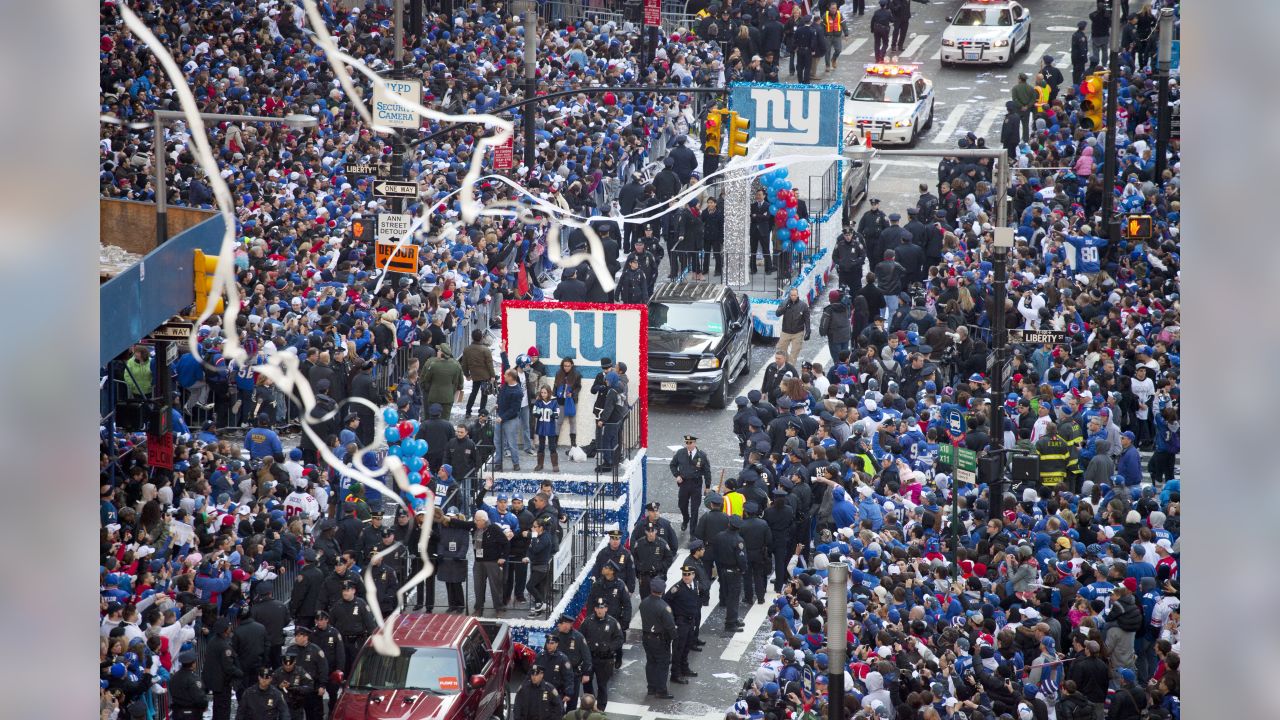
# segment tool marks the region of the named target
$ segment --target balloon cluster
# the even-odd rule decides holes
[[[782,252],[793,252],[803,255],[810,239],[809,221],[801,218],[797,215],[798,196],[788,177],[788,171],[784,168],[779,168],[760,176],[760,182],[765,191],[774,220],[779,246]]]
[[[419,422],[415,420],[400,420],[398,412],[394,407],[383,408],[383,418],[387,425],[383,435],[389,446],[388,454],[398,458],[403,462],[410,475],[418,475],[424,485],[430,481],[430,470],[424,457],[428,451],[428,443],[424,440],[415,437],[419,428]]]

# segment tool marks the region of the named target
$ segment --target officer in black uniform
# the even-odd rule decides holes
[[[604,598],[598,598],[592,606],[592,611],[583,622],[580,631],[589,649],[594,676],[591,682],[591,690],[596,696],[599,709],[603,711],[608,703],[608,684],[613,674],[616,658],[620,657],[625,637],[624,630],[608,612],[609,607]]]
[[[671,681],[680,684],[688,684],[687,677],[697,677],[697,673],[689,668],[689,654],[692,648],[695,632],[700,622],[701,602],[696,580],[697,572],[691,564],[685,564],[681,569],[681,579],[665,592],[664,598],[672,610],[676,628],[672,651]]]
[[[560,651],[567,657],[574,672],[573,682],[570,687],[572,691],[566,699],[566,710],[572,710],[576,708],[585,684],[589,683],[593,669],[592,655],[583,634],[573,628],[573,618],[567,615],[563,615],[558,618],[555,636],[559,641]]]
[[[706,546],[707,563],[712,570],[716,570],[714,555],[716,550],[712,540],[722,531],[728,527],[729,517],[723,510],[724,500],[718,493],[713,492],[706,497],[705,503],[709,511],[701,516],[694,532],[694,537],[703,541]]]
[[[266,628],[249,614],[247,604],[242,602],[237,605],[239,619],[233,632],[231,644],[244,675],[237,691],[237,698],[256,682],[258,669],[264,667],[270,667],[268,663]]]
[[[324,720],[325,714],[320,693],[323,681],[328,679],[330,665],[322,648],[312,642],[313,629],[307,626],[295,626],[294,635],[294,647],[303,648],[296,656],[298,665],[316,680],[316,691],[307,696],[303,703],[306,713],[306,720]]]
[[[369,636],[377,629],[377,623],[366,601],[356,596],[357,585],[356,581],[348,581],[342,588],[342,600],[335,604],[331,612],[334,624],[342,636],[345,650],[345,662],[342,666],[345,675],[349,675],[356,656]]]
[[[678,486],[679,507],[682,517],[681,531],[686,531],[690,526],[697,527],[700,501],[704,493],[710,489],[711,481],[710,462],[706,452],[696,447],[697,437],[690,435],[684,435],[685,446],[676,452],[669,465],[672,474]]]
[[[745,457],[748,449],[747,439],[751,431],[749,424],[750,417],[758,417],[756,409],[750,406],[748,398],[744,396],[739,396],[735,399],[736,411],[732,421],[733,432],[739,443],[739,457]]]
[[[315,694],[317,687],[317,680],[298,664],[298,659],[303,650],[296,645],[289,648],[284,657],[282,666],[273,673],[272,681],[284,694],[291,716],[301,719],[304,715],[307,698]]]
[[[264,626],[268,645],[268,665],[275,668],[280,664],[284,641],[284,629],[290,622],[288,607],[285,603],[273,597],[272,582],[254,583],[252,594],[254,599],[251,611],[252,616]]]
[[[635,559],[635,569],[641,587],[645,587],[652,578],[656,577],[665,578],[667,571],[671,564],[674,557],[674,552],[665,540],[658,537],[658,525],[650,523],[645,529],[644,536],[634,543],[632,551]]]
[[[755,500],[744,502],[744,515],[741,532],[744,543],[744,551],[747,561],[746,575],[744,579],[744,603],[749,606],[758,602],[763,603],[770,567],[770,553],[773,542],[772,532],[768,524],[760,515],[760,506]]]
[[[272,672],[270,668],[262,667],[257,673],[257,683],[246,690],[240,697],[237,720],[280,720],[290,717],[284,694],[272,682]]]
[[[320,611],[316,617],[316,625],[310,638],[310,643],[323,651],[330,673],[347,668],[347,656],[345,639],[333,623],[330,614],[326,611]],[[340,682],[334,681],[328,675],[314,677],[316,689],[325,688],[331,697],[335,697],[341,686]]]
[[[646,526],[652,523],[658,527],[659,537],[666,541],[669,547],[673,548],[678,547],[679,543],[678,535],[671,523],[660,515],[660,502],[653,501],[645,505],[645,514],[638,520],[631,533],[630,540],[632,548],[643,537]],[[643,586],[639,589],[643,592]]]
[[[694,568],[696,584],[698,590],[700,606],[707,607],[710,603],[710,594],[711,576],[705,560],[706,549],[703,541],[694,538],[688,545],[689,554],[686,559],[685,564]],[[700,639],[700,628],[701,622],[695,628],[690,650],[698,653],[706,643]]]
[[[634,560],[630,551],[621,544],[622,532],[616,529],[609,532],[609,544],[599,552],[594,563],[592,573],[593,581],[601,576],[600,572],[605,564],[611,561],[619,568],[619,576],[623,581],[629,593],[635,593],[636,577]]]
[[[713,561],[720,584],[720,600],[726,611],[725,632],[735,632],[745,627],[739,618],[739,603],[743,595],[743,576],[747,568],[743,539],[739,532],[742,526],[742,518],[735,515],[728,517],[728,527],[714,536],[710,544],[714,557]]]
[[[788,492],[783,487],[777,487],[771,493],[771,502],[764,511],[763,518],[770,530],[772,539],[769,550],[772,557],[774,574],[773,585],[775,593],[780,593],[788,575],[787,567],[792,547],[790,541],[792,536],[796,513]]]
[[[535,658],[535,665],[542,668],[545,672],[545,681],[556,688],[562,703],[567,703],[571,691],[576,688],[576,679],[573,668],[568,658],[559,648],[559,637],[555,634],[550,634],[546,637],[543,651]]]
[[[593,606],[598,599],[603,599],[607,604],[609,609],[608,614],[616,620],[622,628],[629,628],[632,612],[631,597],[621,579],[617,577],[619,570],[618,566],[611,561],[605,564],[602,569],[602,578],[593,584],[587,599],[587,606]],[[619,653],[615,665],[615,669],[621,665],[621,654]]]
[[[208,640],[206,659],[202,671],[204,684],[212,694],[213,706],[213,720],[229,720],[231,709],[232,691],[243,674],[231,643],[231,627],[227,618],[219,618],[214,624]]]
[[[667,688],[667,682],[672,660],[671,645],[676,632],[676,625],[671,608],[663,598],[665,583],[660,579],[654,578],[649,585],[649,596],[642,600],[640,607],[643,641],[646,657],[647,697],[651,696],[661,699],[673,699]]]
[[[173,720],[201,720],[209,701],[202,682],[194,669],[199,655],[193,650],[188,650],[179,654],[177,660],[181,668],[171,677],[168,689],[169,693]]]
[[[542,667],[535,665],[531,670],[527,683],[517,692],[513,705],[513,720],[560,720],[564,713],[562,701],[558,692],[552,684],[544,681],[545,672]]]

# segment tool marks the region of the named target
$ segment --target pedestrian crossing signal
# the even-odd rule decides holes
[[[353,239],[358,242],[370,242],[373,238],[375,230],[375,218],[355,218],[351,220],[351,231]]]
[[[744,156],[748,153],[746,146],[749,140],[747,133],[751,122],[734,112],[729,113],[729,123],[728,154],[730,158],[737,156]]]
[[[206,255],[200,250],[194,250],[194,299],[193,316],[197,317],[202,314],[208,304],[213,301],[213,314],[220,314],[224,312],[224,302],[222,296],[212,296],[214,277],[217,271],[218,255]]]
[[[1151,238],[1153,234],[1153,227],[1151,215],[1142,215],[1140,216],[1130,216],[1127,220],[1126,227],[1126,237],[1130,239],[1146,240]]]

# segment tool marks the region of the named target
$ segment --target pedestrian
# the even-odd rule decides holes
[[[637,577],[640,587],[645,587],[652,578],[665,578],[668,569],[674,557],[674,551],[665,540],[658,536],[658,528],[656,524],[650,523],[645,528],[644,535],[638,541],[634,542],[631,551],[634,558]]]
[[[818,48],[818,35],[812,24],[812,16],[807,14],[802,16],[795,30],[792,41],[796,65],[797,83],[808,85],[815,60],[814,55]]]
[[[1021,106],[1017,101],[1011,100],[1006,102],[1006,115],[1003,120],[1000,135],[1001,143],[1009,159],[1015,158],[1021,138],[1021,128],[1023,124]]]
[[[1017,112],[1021,130],[1021,140],[1030,140],[1030,120],[1032,111],[1036,108],[1038,96],[1035,88],[1028,84],[1028,77],[1026,73],[1019,73],[1018,81],[1011,90],[1012,101],[1017,104]]]
[[[512,703],[513,711],[513,720],[560,720],[564,712],[563,702],[557,690],[552,684],[545,681],[545,671],[543,667],[536,665],[530,670],[526,683],[518,690]]]
[[[615,662],[621,655],[625,636],[622,628],[615,619],[608,614],[609,603],[601,596],[591,606],[592,610],[582,624],[580,630],[589,650],[592,673],[590,687],[597,699],[600,710],[607,709],[609,684],[615,669]],[[584,704],[587,696],[583,695]]]
[[[643,643],[646,658],[645,667],[647,687],[646,698],[651,697],[659,699],[674,699],[667,686],[672,660],[671,646],[676,633],[676,626],[672,610],[663,597],[665,583],[662,579],[653,578],[648,585],[649,595],[640,602],[640,612]]]
[[[696,526],[699,509],[704,493],[710,490],[711,478],[710,462],[707,454],[696,446],[697,437],[692,435],[684,435],[684,447],[677,450],[670,462],[669,467],[678,487],[678,501],[682,518],[681,531],[687,531],[691,525]]]
[[[256,672],[256,683],[248,688],[240,699],[236,720],[286,720],[290,717],[285,696],[272,682],[273,671],[269,668],[263,667]]]
[[[1089,64],[1089,37],[1085,30],[1088,23],[1082,20],[1078,22],[1070,41],[1070,51],[1072,67],[1072,88],[1079,88]]]
[[[497,449],[497,460],[494,471],[503,472],[503,455],[509,453],[513,471],[520,471],[520,458],[518,446],[518,436],[520,432],[520,417],[525,390],[520,383],[519,375],[513,368],[503,373],[503,383],[498,392],[495,422],[501,439]]]
[[[548,524],[545,518],[534,519],[530,529],[531,538],[527,557],[523,559],[529,566],[528,580],[525,587],[530,597],[529,617],[537,617],[547,610],[550,600],[551,566],[556,549],[555,533],[548,532]]]
[[[838,61],[843,48],[843,39],[849,35],[844,16],[840,10],[838,2],[834,1],[828,4],[828,8],[822,15],[824,32],[827,40],[827,51],[824,57],[825,70],[830,71],[838,67]]]
[[[348,580],[342,587],[342,598],[329,612],[334,619],[335,627],[341,635],[344,648],[345,663],[341,666],[345,675],[349,676],[357,656],[368,638],[377,628],[377,623],[365,599],[357,597],[357,583],[353,580]]]
[[[496,377],[494,369],[494,358],[487,342],[487,332],[478,328],[471,332],[471,343],[462,353],[460,363],[465,378],[471,382],[471,389],[466,401],[464,418],[472,417],[473,404],[478,393],[479,397],[478,409],[486,409],[489,396],[496,393]]]
[[[720,603],[725,609],[725,631],[731,633],[744,629],[745,626],[740,619],[740,602],[743,597],[743,577],[747,568],[747,561],[744,550],[745,546],[743,539],[739,532],[743,525],[742,518],[731,514],[726,528],[715,535],[710,542],[715,570],[720,582]]]
[[[904,51],[908,32],[911,15],[910,0],[890,0],[890,9],[893,15],[893,35],[890,45],[890,51],[899,53]]]
[[[560,409],[558,400],[553,397],[551,387],[543,386],[538,389],[537,398],[531,410],[536,435],[538,439],[537,446],[537,461],[533,471],[538,472],[543,471],[545,458],[549,448],[553,472],[559,472],[558,456],[556,447],[558,443],[557,429]]]
[[[671,609],[675,623],[675,631],[672,648],[672,661],[670,671],[670,681],[679,684],[688,684],[688,678],[699,676],[689,667],[689,654],[694,646],[695,633],[700,622],[701,599],[696,582],[696,571],[692,565],[687,564],[681,567],[681,579],[666,590],[663,597]]]
[[[1112,20],[1112,10],[1110,0],[1097,0],[1096,7],[1088,16],[1091,24],[1089,66],[1094,67],[1106,67],[1109,62],[1109,56],[1110,36]]]
[[[775,316],[782,318],[777,350],[785,353],[788,362],[793,366],[798,365],[800,352],[803,348],[803,342],[809,340],[810,330],[810,308],[807,302],[801,299],[797,288],[792,287],[789,291],[786,299],[782,301],[774,312]]]
[[[210,632],[202,674],[203,683],[212,697],[212,720],[230,720],[231,712],[232,692],[243,675],[231,642],[232,629],[229,621],[224,617],[215,620]]]
[[[168,689],[173,720],[200,720],[209,704],[209,699],[195,668],[199,655],[193,650],[185,650],[178,655],[177,659],[180,669],[173,673],[169,682]]]

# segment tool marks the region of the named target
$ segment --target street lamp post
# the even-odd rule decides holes
[[[165,167],[164,123],[174,120],[185,119],[186,113],[174,110],[155,109],[153,113],[153,152],[154,178],[157,196],[156,205],[156,248],[168,240],[167,221],[167,187]],[[200,113],[201,120],[217,122],[244,122],[280,123],[297,128],[315,127],[319,120],[311,115],[295,114],[279,117],[208,113]]]
[[[1116,149],[1119,78],[1121,70],[1120,52],[1121,48],[1122,13],[1120,8],[1113,5],[1111,11],[1110,44],[1109,52],[1107,96],[1106,100],[1104,166],[1103,171],[1104,183],[1101,214],[1102,218],[1101,227],[1112,241],[1109,248],[1116,248],[1119,234],[1114,218],[1115,195],[1114,190],[1116,179],[1118,156]]]
[[[1156,160],[1155,177],[1157,183],[1161,183],[1167,164],[1167,157],[1170,132],[1171,113],[1169,106],[1169,91],[1174,25],[1174,13],[1172,8],[1161,8],[1158,24],[1158,36],[1157,57],[1158,79]]]
[[[523,4],[522,17],[524,29],[524,64],[525,96],[526,100],[536,97],[537,39],[537,7],[534,0],[526,0]],[[530,105],[522,110],[525,164],[532,173],[536,159],[536,148],[534,138],[534,122],[535,105]]]

